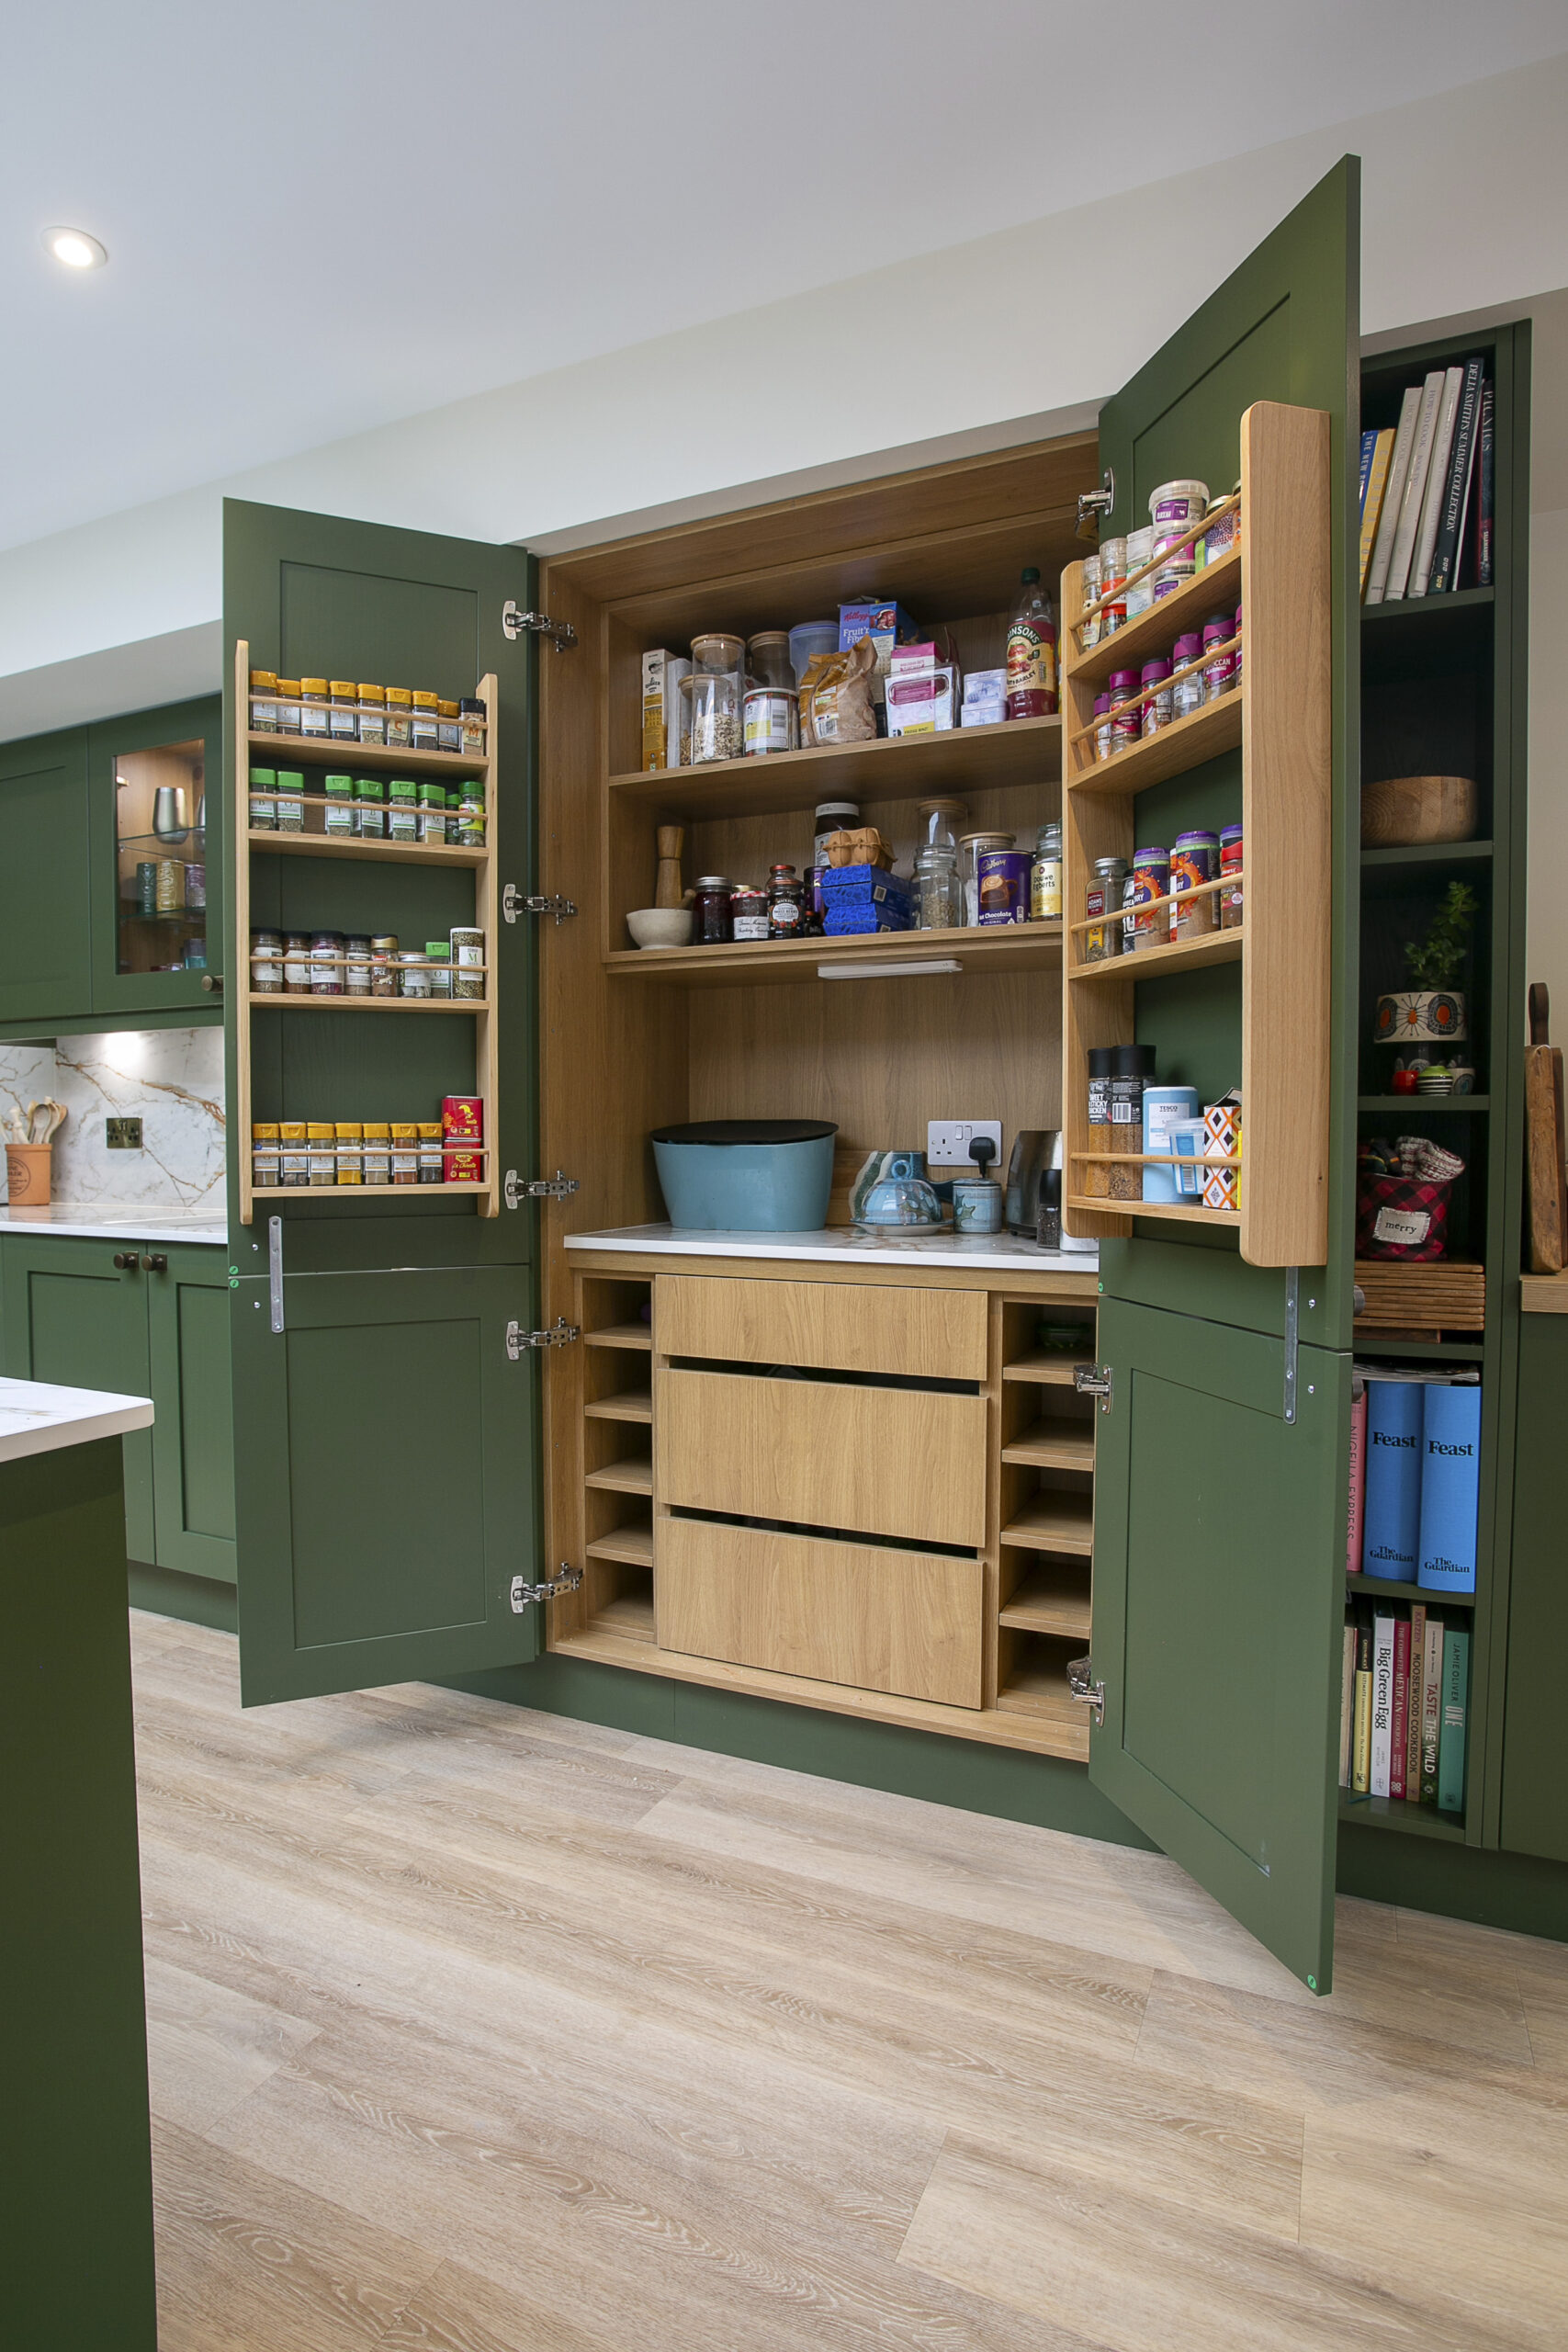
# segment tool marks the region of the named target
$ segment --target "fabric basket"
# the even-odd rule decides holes
[[[1366,1173],[1359,1175],[1356,1256],[1410,1262],[1438,1259],[1446,1254],[1446,1234],[1451,1182]]]

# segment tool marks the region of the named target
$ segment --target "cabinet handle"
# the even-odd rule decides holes
[[[168,1261],[166,1255],[160,1253],[142,1254],[141,1261],[141,1267],[145,1271],[161,1273],[167,1271]]]
[[[223,984],[222,976],[212,973],[207,973],[203,975],[202,989],[209,993],[221,993]]]
[[[135,1271],[140,1263],[136,1251],[122,1251],[115,1253],[112,1263],[117,1271]]]

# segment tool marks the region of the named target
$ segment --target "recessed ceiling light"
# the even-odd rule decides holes
[[[107,256],[105,247],[96,239],[78,229],[57,225],[45,230],[42,238],[47,250],[65,266],[76,270],[101,267],[107,264]]]

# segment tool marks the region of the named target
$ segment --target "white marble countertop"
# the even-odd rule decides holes
[[[153,1423],[154,1408],[150,1399],[0,1376],[0,1464],[145,1428]]]
[[[0,1206],[0,1235],[6,1233],[194,1243],[226,1248],[228,1239],[226,1215],[210,1209],[180,1210],[143,1204],[140,1206],[101,1203],[77,1204],[57,1202],[33,1209]]]
[[[806,1233],[761,1233],[677,1228],[668,1224],[651,1224],[569,1236],[566,1248],[608,1251],[658,1251],[690,1257],[740,1257],[814,1262],[959,1265],[987,1272],[1018,1272],[1023,1271],[1094,1273],[1098,1271],[1098,1247],[1063,1251],[1045,1250],[1030,1241],[1005,1234],[974,1238],[914,1230],[905,1235],[865,1235],[849,1228],[831,1227]]]

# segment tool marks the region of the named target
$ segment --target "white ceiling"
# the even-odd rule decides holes
[[[245,12],[220,0],[78,0],[73,8],[10,7],[0,30],[0,546],[7,546],[530,376],[1568,51],[1568,0],[1311,0],[1251,10],[1230,0],[1120,0],[1102,9],[1041,0],[905,0],[895,9],[854,0],[282,0]],[[41,228],[63,221],[107,245],[107,269],[69,274],[42,252]],[[1159,266],[1158,221],[1140,255],[1107,257],[1107,301]],[[1506,189],[1476,187],[1506,235]]]

